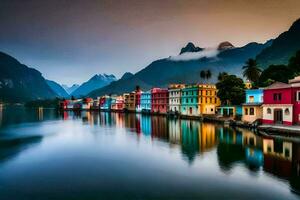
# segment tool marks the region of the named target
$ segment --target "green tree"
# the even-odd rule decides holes
[[[205,73],[205,77],[208,81],[212,76],[212,74],[210,70],[207,70]]]
[[[288,66],[284,65],[270,65],[268,68],[263,71],[260,77],[259,82],[259,86],[264,87],[268,86],[274,82],[278,81],[279,82],[289,83],[288,82],[288,80],[294,77],[294,73]]]
[[[200,73],[200,78],[204,80],[206,77],[206,72],[203,70],[201,70]]]
[[[259,81],[259,77],[260,77],[262,71],[258,66],[256,62],[256,60],[252,59],[248,59],[245,66],[243,66],[243,76],[247,78],[247,79],[253,83],[257,83]]]
[[[228,73],[224,72],[220,72],[218,75],[217,79],[219,80],[217,81],[221,81],[225,78],[224,77],[228,75]]]
[[[234,75],[227,75],[222,77],[224,78],[216,84],[218,91],[218,93],[217,94],[221,101],[223,105],[239,105],[243,103],[245,98],[245,88],[243,80]]]
[[[295,56],[293,56],[290,58],[288,66],[290,70],[291,70],[296,74],[294,75],[299,75],[300,73],[300,50],[296,52]]]

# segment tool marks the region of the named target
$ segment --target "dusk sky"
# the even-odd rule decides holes
[[[21,62],[42,72],[44,77],[64,84],[82,83],[97,73],[115,74],[118,78],[126,71],[134,73],[145,67],[154,60],[178,54],[181,48],[191,41],[199,47],[213,47],[224,41],[229,41],[236,46],[242,46],[250,42],[262,42],[275,37],[289,28],[293,21],[300,17],[300,0],[292,0],[191,0],[187,1],[179,0],[151,0],[147,1],[137,0],[105,0],[101,1],[81,0],[59,1],[51,0],[38,0],[34,1],[28,0],[0,0],[0,50],[13,56]]]

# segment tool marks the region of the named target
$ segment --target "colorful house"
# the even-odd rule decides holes
[[[237,117],[242,116],[242,106],[228,105],[225,105],[217,107],[217,114],[222,117],[230,118],[234,118],[233,119]]]
[[[198,103],[199,87],[198,85],[187,85],[186,87],[182,89],[181,100],[181,113],[182,115],[191,116],[198,116],[200,115],[200,111]]]
[[[91,108],[93,104],[93,99],[91,98],[84,98],[82,102],[82,107],[81,108],[85,110],[87,110],[91,109]]]
[[[141,95],[141,99],[140,101],[141,107],[141,111],[143,112],[147,112],[145,113],[151,112],[151,91],[145,91],[147,92],[143,92]]]
[[[141,112],[141,96],[143,92],[138,87],[135,91],[135,108],[136,112]]]
[[[180,113],[181,111],[181,97],[182,89],[186,86],[183,84],[173,84],[169,85],[169,111],[171,114]]]
[[[199,110],[200,114],[210,115],[212,114],[216,114],[216,107],[221,105],[220,100],[217,96],[217,89],[215,85],[211,84],[200,84],[199,87],[199,101],[198,99],[199,105]]]
[[[263,117],[263,124],[283,124],[287,125],[298,124],[300,123],[300,76],[299,76],[289,81],[289,84],[277,82],[264,89]]]
[[[100,99],[100,110],[106,111],[110,111],[111,109],[111,96],[105,95],[106,96],[102,96]]]
[[[132,92],[124,94],[125,106],[125,110],[127,111],[134,112],[136,111],[135,102],[135,92]]]
[[[169,100],[169,94],[168,89],[158,88],[153,88],[151,91],[151,112],[156,113],[162,113],[164,114],[168,112]]]
[[[124,110],[125,107],[124,98],[121,94],[120,96],[114,96],[112,97],[111,106],[111,110],[114,111],[120,112]]]
[[[251,89],[245,91],[246,93],[246,101],[242,106],[243,109],[241,110],[243,111],[242,116],[242,121],[249,123],[252,123],[256,121],[257,120],[262,119],[262,114],[263,94],[263,89]]]

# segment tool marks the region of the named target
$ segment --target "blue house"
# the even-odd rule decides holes
[[[262,119],[263,112],[261,107],[263,103],[263,89],[248,89],[250,90],[246,90],[246,96],[245,103],[241,106],[243,106],[243,112],[242,121],[249,123],[252,123],[260,119]]]
[[[141,93],[141,97],[140,101],[141,109],[142,112],[149,112],[150,114],[151,110],[151,91],[148,91]]]
[[[237,116],[242,116],[242,106],[228,105],[223,105],[225,106],[221,106],[217,107],[217,114],[223,117],[230,117],[235,118]]]

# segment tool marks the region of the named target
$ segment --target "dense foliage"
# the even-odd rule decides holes
[[[218,91],[218,93],[217,94],[221,101],[223,105],[239,105],[243,103],[245,98],[245,86],[243,80],[234,75],[223,75],[221,80],[216,84]]]
[[[254,59],[251,59],[247,60],[245,67],[244,65],[243,67],[243,76],[247,78],[247,79],[253,83],[257,83],[259,79],[260,75],[262,71],[258,66],[255,60]]]
[[[58,108],[59,103],[59,99],[57,97],[56,99],[40,100],[38,100],[30,101],[25,104],[26,107],[33,108],[43,107],[46,108]]]
[[[289,79],[291,79],[300,74],[300,51],[297,51],[296,55],[290,58],[289,63],[288,65],[271,65],[266,69],[263,71],[259,79],[259,86],[261,87],[263,87],[267,86],[276,81],[287,83]]]

